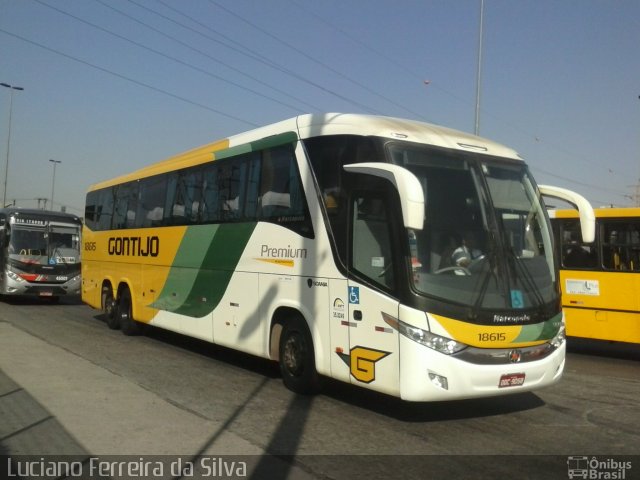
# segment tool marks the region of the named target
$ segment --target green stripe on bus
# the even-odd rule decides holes
[[[158,309],[193,317],[202,317],[212,312],[217,306],[225,292],[234,271],[257,223],[245,223],[193,226],[188,228],[179,248],[165,284],[158,298],[151,306]]]
[[[223,150],[214,152],[214,158],[217,160],[232,157],[243,154],[275,147],[296,142],[298,138],[296,132],[286,132],[284,133],[268,137],[249,143],[240,145]]]
[[[561,313],[540,324],[527,325],[523,326],[519,335],[512,341],[515,343],[528,342],[542,340],[548,340],[554,338],[557,334],[560,328],[562,321],[562,315]]]

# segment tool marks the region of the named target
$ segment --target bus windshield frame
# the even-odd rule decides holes
[[[422,230],[408,230],[408,248],[411,254],[412,288],[419,294],[441,302],[465,308],[467,312],[465,320],[485,324],[522,324],[535,323],[559,313],[559,292],[550,225],[538,191],[525,163],[515,160],[403,142],[388,143],[386,150],[391,162],[405,167],[418,178],[425,196],[425,223]]]
[[[12,229],[8,244],[9,259],[14,262],[31,265],[71,265],[80,263],[80,226],[49,224],[45,227],[41,227],[21,225],[15,225]]]

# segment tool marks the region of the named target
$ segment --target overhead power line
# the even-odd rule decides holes
[[[310,10],[306,4],[297,0],[289,0],[302,11],[320,21],[364,49],[383,59],[417,80],[423,83],[424,79],[424,74],[419,74],[416,71],[397,61],[397,59],[382,52],[372,47],[348,31],[341,28],[329,20]],[[620,175],[609,166],[604,166],[601,161],[586,158],[571,152],[559,144],[545,138],[541,140],[554,149],[571,157],[580,162],[592,165],[615,175]],[[515,122],[505,120],[492,114],[483,109],[479,109],[481,113],[488,116],[514,131],[524,135],[532,141],[541,142],[540,136],[532,134],[531,132],[518,126]],[[430,88],[432,87],[440,91],[459,102],[471,107],[473,103],[471,100],[465,99],[444,88],[438,84],[438,81],[431,78],[429,81]],[[600,188],[593,185],[583,185],[595,188]]]
[[[37,3],[89,26],[103,32],[160,56],[166,58],[186,67],[248,92],[272,101],[282,106],[289,108],[295,112],[299,112],[298,108],[240,84],[222,77],[214,73],[191,64],[180,59],[166,54],[158,50],[135,41],[129,38],[109,30],[56,7],[49,5],[41,0],[32,0]]]
[[[532,170],[536,170],[554,178],[560,179],[573,184],[595,189],[618,196],[624,198],[629,198],[629,196],[621,193],[617,190],[609,188],[594,185],[572,179],[568,177],[561,176],[538,167],[535,165],[529,165]]]
[[[161,0],[156,0],[161,4],[175,13],[186,18],[208,31],[220,36],[230,43],[226,43],[203,33],[141,4],[134,0],[127,0],[130,2],[142,8],[201,36],[224,46],[241,55],[267,66],[304,83],[354,106],[359,109],[366,112],[380,114],[382,113],[366,105],[356,101],[303,76],[298,73],[275,62],[266,59],[265,57],[251,53],[251,49],[232,39],[227,36],[217,32],[208,25],[184,13]]]
[[[129,82],[141,87],[166,95],[175,99],[217,114],[225,117],[256,128],[258,124],[228,113],[175,94],[154,86],[113,71],[54,49],[42,44],[26,38],[22,36],[4,29],[0,27],[0,32],[55,54],[100,71]]]
[[[404,106],[392,99],[370,88],[364,84],[339,71],[323,62],[301,49],[284,40],[234,12],[218,2],[214,0],[209,0],[209,2],[215,5],[220,9],[226,12],[230,15],[249,26],[290,49],[312,62],[322,67],[343,79],[385,101],[421,119],[426,120],[424,115]]]
[[[305,100],[292,95],[291,93],[269,84],[255,76],[241,70],[234,65],[224,61],[218,57],[213,56],[207,52],[196,47],[171,35],[160,29],[156,28],[126,12],[123,11],[103,0],[94,0],[98,3],[112,10],[138,24],[170,40],[215,62],[259,84],[287,97],[292,99],[317,111],[321,111],[321,108],[310,103]]]

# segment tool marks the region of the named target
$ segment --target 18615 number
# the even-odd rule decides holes
[[[480,332],[482,333],[478,333],[478,340],[481,342],[491,342],[506,341],[506,334],[504,333],[496,333]]]

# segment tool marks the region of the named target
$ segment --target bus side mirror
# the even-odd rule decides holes
[[[409,229],[422,230],[424,225],[425,217],[424,193],[421,184],[415,175],[408,170],[400,166],[391,164],[365,162],[367,163],[350,164],[343,167],[347,172],[366,174],[387,179],[393,184],[399,194],[402,212],[404,226]]]
[[[586,198],[575,192],[563,188],[545,185],[539,185],[539,190],[542,195],[560,199],[568,202],[575,206],[579,211],[579,215],[581,228],[582,238],[585,243],[593,243],[595,240],[595,214],[591,205]]]

